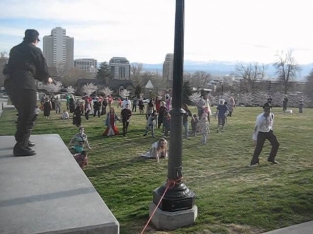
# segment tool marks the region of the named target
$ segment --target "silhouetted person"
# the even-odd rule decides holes
[[[30,136],[34,125],[35,115],[35,111],[37,100],[35,80],[36,79],[45,83],[52,83],[53,81],[50,77],[45,59],[40,49],[36,47],[39,41],[39,32],[33,29],[28,29],[25,31],[25,35],[23,42],[11,49],[8,65],[4,70],[4,74],[8,76],[5,82],[5,87],[12,102],[18,112],[17,129],[15,135],[16,143],[13,150],[13,154],[16,156],[29,156],[34,155],[37,153],[30,148],[36,144],[29,141]]]

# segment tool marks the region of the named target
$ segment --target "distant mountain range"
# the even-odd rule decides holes
[[[232,74],[235,71],[237,63],[236,62],[218,61],[201,62],[195,61],[186,60],[185,62],[184,60],[184,71],[192,73],[198,71],[204,71],[210,73],[211,75],[218,76],[223,76]],[[310,73],[313,68],[313,63],[311,64],[298,64],[301,68],[301,72],[298,78],[298,80],[304,80],[306,76]],[[143,64],[143,71],[157,72],[162,73],[163,68],[163,64],[161,63],[159,64]],[[265,64],[266,66],[266,72],[269,77],[275,77],[275,69],[272,64]]]

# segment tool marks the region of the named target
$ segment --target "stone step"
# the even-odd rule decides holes
[[[25,157],[13,157],[13,148],[15,141],[13,136],[0,136],[0,234],[7,234],[61,233],[90,234],[98,233],[115,234],[119,234],[119,223],[104,202],[73,157],[59,135],[55,134],[48,134],[44,135],[32,135],[30,139],[36,143],[35,149],[37,153],[35,156]]]

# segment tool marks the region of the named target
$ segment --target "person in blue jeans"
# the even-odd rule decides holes
[[[217,115],[218,119],[218,123],[217,134],[219,131],[223,132],[224,130],[224,126],[226,121],[226,117],[228,113],[227,102],[224,103],[224,100],[220,100],[220,103],[217,108],[217,113],[216,111],[215,118]]]

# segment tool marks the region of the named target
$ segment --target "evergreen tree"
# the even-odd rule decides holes
[[[108,66],[107,62],[104,62],[100,64],[100,68],[98,70],[96,77],[96,79],[101,79],[106,81],[107,84],[108,82],[112,77],[109,65]]]
[[[192,102],[189,98],[190,95],[191,97],[192,93],[192,89],[190,84],[189,81],[187,81],[183,83],[182,92],[182,97],[183,103],[185,103],[189,105],[193,103]]]

